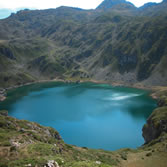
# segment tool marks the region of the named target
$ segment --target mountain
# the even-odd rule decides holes
[[[152,7],[158,5],[158,3],[148,2],[150,3],[147,3],[140,7],[140,9],[144,9]]]
[[[140,12],[138,14],[145,16],[165,16],[167,13],[167,9],[166,11],[167,7],[167,1],[165,0],[161,3],[147,3],[138,9]]]
[[[167,13],[165,1],[161,3],[140,9],[133,7],[133,10],[125,8],[125,10],[119,8],[118,5],[123,4],[131,5],[125,1],[106,0],[95,10],[85,10],[76,8],[64,7],[60,7],[56,9],[38,10],[22,10],[6,19],[0,20],[0,87],[8,87],[12,85],[19,85],[25,83],[39,80],[59,78],[59,79],[88,80],[93,79],[112,83],[135,84],[140,84],[149,86],[156,85],[167,85],[167,40]],[[102,6],[104,7],[107,2],[111,4],[106,6],[112,6],[107,10],[101,10]]]
[[[58,132],[51,128],[42,126],[32,122],[16,119],[8,116],[6,111],[0,111],[0,166],[5,167],[41,166],[66,167],[101,167],[105,167],[122,166],[126,167],[135,166],[155,167],[159,166],[166,167],[167,161],[167,88],[162,86],[167,86],[167,5],[166,0],[158,4],[148,4],[140,8],[135,8],[125,1],[109,1],[105,0],[96,10],[84,10],[76,8],[62,7],[56,9],[38,10],[22,10],[0,21],[0,100],[3,99],[3,95],[6,90],[1,88],[7,88],[38,81],[56,79],[75,81],[81,80],[86,81],[94,80],[103,82],[121,84],[131,86],[144,86],[148,88],[152,87],[153,92],[152,96],[157,99],[158,108],[151,114],[143,128],[143,136],[145,140],[145,144],[137,149],[122,149],[112,152],[100,150],[93,150],[85,147],[81,148],[64,143]],[[105,5],[106,1],[110,4]]]
[[[98,9],[107,10],[105,9],[116,8],[121,7],[129,9],[131,8],[135,8],[135,6],[131,3],[124,0],[105,0],[96,8]]]

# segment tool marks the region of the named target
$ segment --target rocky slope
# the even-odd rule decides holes
[[[155,139],[158,139],[159,142],[167,138],[163,136],[166,135],[167,131],[167,92],[166,88],[165,90],[157,89],[159,90],[155,92],[154,96],[156,95],[158,98],[158,105],[159,107],[153,112],[149,118],[148,117],[147,123],[143,128],[143,136],[147,145],[147,143],[155,142]]]
[[[8,87],[12,85],[17,85],[38,80],[58,78],[65,79],[95,79],[110,82],[117,82],[129,85],[139,83],[150,86],[155,85],[167,85],[167,39],[167,19],[167,5],[166,0],[159,4],[146,5],[138,9],[128,2],[123,0],[119,1],[113,0],[106,0],[95,10],[85,10],[67,7],[61,7],[56,9],[40,10],[22,10],[6,19],[0,20],[0,87]]]

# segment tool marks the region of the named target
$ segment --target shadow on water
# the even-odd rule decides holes
[[[44,89],[51,88],[58,86],[60,87],[66,84],[62,82],[47,82],[45,83],[37,83],[29,85],[24,86],[17,88],[12,89],[7,91],[7,99],[5,101],[1,102],[0,103],[0,108],[1,110],[5,109],[7,110],[9,109],[8,106],[13,103],[14,103],[23,97],[28,95],[31,92],[36,92],[40,91]]]
[[[102,91],[104,93],[106,97],[106,98],[103,99],[96,97],[97,103],[98,103],[105,108],[103,105],[104,101],[106,103],[108,96],[113,94],[114,96],[116,93],[117,97],[111,97],[116,99],[115,100],[111,99],[107,100],[110,100],[110,106],[120,105],[118,106],[123,106],[123,112],[126,112],[131,116],[137,119],[143,118],[147,119],[151,113],[156,107],[156,103],[154,99],[148,97],[148,92],[147,91],[133,88],[119,87],[114,87],[110,85],[106,84],[96,84],[89,82],[79,84],[71,83],[65,84],[67,83],[59,82],[48,82],[46,83],[40,83],[29,85],[14,89],[8,91],[7,94],[7,98],[4,102],[0,102],[0,108],[1,110],[5,109],[10,111],[10,106],[18,101],[24,97],[29,95],[31,92],[35,92],[34,98],[40,98],[42,95],[41,91],[44,90],[53,88],[58,87],[63,87],[62,92],[61,90],[60,94],[63,95],[68,98],[72,98],[83,94],[87,91],[94,90]],[[129,99],[126,100],[127,96],[132,96],[133,98],[129,100]],[[113,111],[111,107],[107,110],[109,111]],[[93,110],[92,108],[92,113],[86,113],[85,111],[85,114],[93,114]],[[95,116],[98,112],[99,111],[97,110]],[[107,93],[108,94],[105,94],[105,90]],[[144,101],[146,101],[145,105]],[[124,98],[125,96],[125,100],[123,98]],[[137,95],[136,97],[134,96]]]

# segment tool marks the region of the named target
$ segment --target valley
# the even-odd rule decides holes
[[[128,148],[124,148],[114,151],[108,151],[101,149],[92,149],[84,146],[78,147],[72,143],[73,145],[67,144],[56,130],[52,128],[43,126],[37,123],[10,117],[10,113],[0,106],[0,167],[21,167],[25,166],[40,167],[125,167],[166,167],[167,161],[167,54],[167,0],[164,0],[160,3],[148,3],[138,9],[131,3],[124,0],[104,0],[96,9],[88,10],[77,8],[63,6],[55,9],[37,10],[31,10],[27,9],[21,10],[5,19],[0,19],[0,101],[0,105],[7,102],[10,98],[9,94],[16,89],[21,90],[29,86],[48,83],[52,85],[56,81],[65,84],[84,84],[88,82],[103,83],[113,86],[117,89],[122,86],[126,89],[139,88],[151,91],[150,94],[156,100],[157,108],[145,118],[146,123],[141,130],[145,143],[136,149]],[[12,96],[15,100],[20,96],[18,91]],[[139,113],[145,113],[143,107]]]

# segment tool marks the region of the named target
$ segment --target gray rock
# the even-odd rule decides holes
[[[0,110],[0,115],[4,116],[8,116],[8,111],[4,110],[2,110],[1,112]]]

